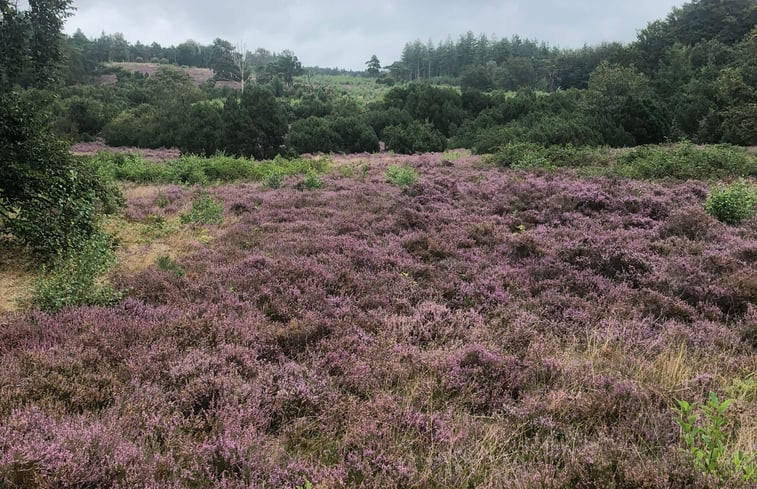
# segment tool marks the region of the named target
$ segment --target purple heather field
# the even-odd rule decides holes
[[[0,316],[0,486],[6,488],[593,488],[748,488],[739,476],[723,480],[696,470],[683,446],[673,407],[676,399],[703,402],[710,391],[734,397],[733,385],[757,369],[757,217],[729,227],[702,210],[710,185],[697,181],[639,181],[605,177],[580,177],[571,171],[501,170],[468,155],[450,161],[438,153],[413,156],[364,155],[345,158],[323,176],[321,189],[303,190],[301,175],[285,178],[279,190],[248,182],[199,188],[171,186],[130,196],[122,219],[129,225],[176,217],[202,191],[224,203],[224,224],[205,226],[212,239],[196,242],[175,259],[184,274],[152,265],[132,272],[116,269],[110,280],[127,295],[114,307],[72,307],[53,314],[32,310]],[[729,409],[733,445],[755,448],[757,408],[746,396]],[[386,166],[393,163],[413,165],[420,179],[402,189],[386,181]]]

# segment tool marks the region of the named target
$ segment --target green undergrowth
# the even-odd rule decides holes
[[[511,143],[501,147],[494,153],[487,157],[487,161],[498,166],[520,169],[540,169],[555,170],[561,168],[576,168],[582,175],[613,176],[640,180],[672,178],[684,180],[689,179],[706,180],[757,176],[757,158],[742,148],[726,145],[697,146],[686,141],[671,145],[658,145],[642,146],[629,150],[614,150],[600,147],[577,147],[570,145],[557,145],[547,147],[532,143]]]
[[[331,163],[328,159],[313,160],[307,159],[287,159],[278,157],[270,161],[259,161],[231,156],[217,155],[211,157],[183,156],[175,160],[160,162],[149,161],[137,154],[122,154],[102,152],[92,157],[99,170],[104,176],[121,181],[129,181],[144,184],[168,184],[203,185],[241,181],[264,181],[273,173],[284,177],[297,174],[322,173],[330,169]]]
[[[114,250],[115,244],[110,236],[102,232],[98,232],[85,242],[61,256],[48,267],[43,268],[43,276],[34,283],[34,305],[44,310],[56,311],[68,306],[89,305],[110,305],[121,299],[122,295],[108,284],[104,276],[116,261]]]

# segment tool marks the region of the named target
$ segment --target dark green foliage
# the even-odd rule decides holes
[[[461,101],[463,109],[471,116],[475,117],[484,110],[492,106],[492,98],[479,90],[474,88],[463,88],[461,96]]]
[[[404,110],[415,120],[422,123],[430,123],[438,131],[448,137],[453,127],[458,127],[466,117],[463,109],[460,95],[454,90],[416,83],[403,87],[395,87],[386,94],[384,104],[387,109],[392,108]]]
[[[712,190],[705,203],[705,208],[707,212],[719,220],[725,223],[734,225],[754,215],[757,210],[757,186],[745,180],[740,180],[730,185],[718,187]]]
[[[309,117],[308,119],[296,121],[290,128],[288,139],[288,143],[297,153],[336,152],[350,153],[365,152],[376,152],[379,148],[378,138],[373,129],[363,119],[356,117],[335,117],[325,118]]]
[[[490,156],[488,161],[497,165],[504,167],[529,168],[538,167],[546,168],[555,167],[578,167],[595,165],[604,162],[608,159],[607,151],[588,147],[575,147],[571,145],[546,147],[542,145],[533,143],[509,143]]]
[[[14,85],[25,87],[47,87],[56,84],[59,79],[59,70],[62,59],[62,38],[61,31],[65,19],[71,15],[71,0],[30,0],[28,10],[18,10],[17,3],[6,0],[0,0],[0,86],[3,90]]]
[[[219,104],[215,104],[211,102],[198,102],[190,108],[182,125],[177,132],[177,139],[176,144],[183,153],[202,155],[211,155],[220,149],[220,144],[223,126],[222,109]]]
[[[318,117],[308,117],[308,118],[295,121],[291,126],[288,136],[288,146],[293,147],[297,153],[311,153],[322,152],[326,153],[335,151],[339,137],[334,131],[331,124],[326,119]]]
[[[66,134],[74,135],[78,138],[90,139],[100,134],[106,122],[106,114],[105,105],[98,100],[79,96],[75,96],[64,100],[62,110],[63,116],[59,118],[56,123],[56,129]]]
[[[460,79],[460,85],[464,88],[471,88],[484,91],[492,89],[494,86],[494,80],[492,75],[492,71],[485,66],[481,65],[469,66],[463,69]]]
[[[216,37],[210,50],[211,53],[208,65],[215,73],[215,78],[219,80],[235,80],[240,78],[240,73],[234,61],[234,54],[235,48],[230,42]]]
[[[366,71],[371,77],[376,77],[380,74],[381,66],[380,62],[377,56],[375,54],[365,63],[367,67]]]
[[[410,124],[403,126],[398,125],[386,127],[383,132],[383,138],[386,144],[386,149],[404,154],[410,154],[434,151],[444,151],[446,148],[446,138],[432,126],[427,124],[425,125],[413,120]]]
[[[102,134],[106,143],[112,146],[132,146],[148,148],[160,147],[163,136],[160,129],[161,126],[157,109],[153,105],[143,104],[131,109],[127,110],[119,114],[104,127]]]
[[[666,109],[658,99],[652,96],[644,97],[629,95],[624,102],[618,122],[620,127],[633,138],[634,145],[662,142],[669,133],[670,122],[667,118]]]
[[[0,94],[0,166],[3,170],[0,182],[0,219],[7,230],[26,243],[43,256],[50,257],[75,248],[98,230],[98,215],[101,211],[112,212],[120,202],[118,190],[98,174],[94,166],[84,160],[73,157],[65,144],[50,133],[48,117],[41,109],[13,92]]]
[[[337,147],[338,151],[346,153],[375,152],[379,150],[379,141],[377,136],[372,127],[359,117],[353,116],[348,117],[337,117],[330,120],[330,126],[333,131],[338,137]]]
[[[166,255],[162,255],[157,258],[156,262],[156,266],[161,270],[169,272],[175,274],[176,276],[183,277],[186,272],[183,267],[173,259]]]
[[[365,114],[365,119],[379,137],[379,138],[383,139],[383,132],[386,127],[391,126],[403,126],[407,125],[412,121],[412,117],[404,110],[396,108],[390,108],[386,109],[380,108],[376,108]]]
[[[223,137],[224,147],[227,152],[241,156],[252,156],[258,159],[272,158],[281,151],[288,128],[284,114],[271,91],[259,85],[252,85],[243,92],[241,102],[232,97],[226,101],[222,115],[223,121]]]

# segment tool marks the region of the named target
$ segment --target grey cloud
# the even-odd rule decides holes
[[[398,59],[404,43],[417,39],[438,42],[450,37],[455,38],[469,30],[501,38],[517,34],[522,37],[539,39],[560,47],[576,47],[608,41],[631,41],[638,30],[648,22],[665,16],[673,6],[684,2],[668,0],[594,0],[580,1],[514,0],[428,1],[401,2],[394,0],[379,2],[336,0],[321,2],[301,0],[267,1],[211,1],[189,0],[147,1],[75,0],[76,13],[66,24],[67,33],[80,28],[90,37],[96,37],[103,31],[107,33],[121,32],[129,41],[156,42],[167,45],[180,43],[190,38],[206,44],[218,36],[234,43],[243,42],[250,48],[262,47],[274,51],[292,49],[306,65],[335,66],[362,70],[366,59],[375,53],[385,64]]]

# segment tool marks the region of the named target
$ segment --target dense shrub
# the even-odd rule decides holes
[[[375,152],[379,150],[379,141],[377,136],[372,127],[360,118],[355,116],[348,117],[337,117],[330,120],[330,125],[333,131],[338,137],[337,149],[341,152],[348,153]]]
[[[712,190],[705,203],[705,208],[707,212],[722,222],[729,224],[736,224],[754,215],[757,210],[757,186],[745,180],[740,180],[732,184],[716,188]]]
[[[429,125],[424,125],[416,121],[414,121],[405,126],[389,126],[384,129],[383,134],[383,138],[387,149],[398,153],[407,154],[444,151],[447,145],[446,138],[438,131]]]
[[[118,115],[105,126],[102,133],[107,144],[114,146],[156,147],[160,145],[160,124],[155,107],[147,104],[143,104],[135,108],[125,111]]]
[[[138,155],[102,152],[93,158],[93,164],[102,173],[113,179],[131,181],[141,183],[172,183],[189,185],[248,180],[253,181],[262,181],[274,168],[282,175],[305,174],[310,171],[321,172],[325,171],[329,164],[327,160],[286,159],[277,157],[272,161],[256,161],[248,159],[222,155],[217,155],[208,158],[197,156],[183,156],[179,159],[162,162],[151,162]]]
[[[373,129],[378,136],[383,139],[383,132],[386,127],[393,126],[406,126],[413,120],[409,113],[404,110],[393,107],[386,109],[374,109],[367,112],[364,118]]]
[[[5,231],[14,235],[44,257],[50,258],[79,246],[99,230],[98,216],[102,212],[114,212],[120,204],[120,194],[117,188],[87,160],[74,157],[69,153],[67,145],[50,133],[48,116],[31,102],[23,100],[14,93],[0,93],[0,165],[2,169],[0,180],[0,221]]]
[[[458,127],[463,121],[465,117],[465,112],[462,106],[460,94],[451,89],[416,83],[401,87],[394,87],[384,96],[384,106],[388,109],[392,108],[404,110],[416,121],[420,123],[430,123],[434,129],[447,137],[451,135],[453,127]]]
[[[718,145],[699,148],[688,142],[682,142],[670,148],[658,146],[645,146],[637,148],[625,154],[620,157],[617,172],[621,175],[633,178],[657,178],[702,179],[747,176],[757,176],[757,157],[747,153],[742,149],[727,145]]]
[[[223,123],[222,118],[222,108],[217,104],[206,102],[198,102],[187,111],[185,119],[177,132],[176,146],[184,153],[210,156],[221,148],[221,143]]]
[[[571,145],[560,146],[556,145],[547,147],[533,143],[509,143],[490,156],[487,160],[502,167],[532,168],[537,167],[578,167],[595,165],[605,162],[610,158],[607,151],[598,148],[584,147],[577,148]]]
[[[223,122],[223,147],[225,151],[239,156],[252,157],[259,159],[270,158],[281,153],[288,127],[285,115],[273,94],[269,89],[259,85],[252,85],[242,93],[241,101],[233,97],[227,99],[224,105],[222,116]]]
[[[291,147],[298,153],[313,153],[322,152],[327,153],[336,151],[338,136],[334,131],[331,125],[326,119],[312,116],[305,119],[297,120],[291,126],[287,138],[287,145]]]

